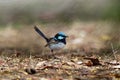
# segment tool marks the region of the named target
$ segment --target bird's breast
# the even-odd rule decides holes
[[[64,43],[60,42],[56,43],[53,43],[49,45],[49,48],[53,50],[57,50],[61,49],[66,45]]]

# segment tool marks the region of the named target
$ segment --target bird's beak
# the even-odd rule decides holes
[[[69,36],[66,36],[67,39]]]

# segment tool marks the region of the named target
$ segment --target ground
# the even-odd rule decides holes
[[[67,44],[64,49],[60,50],[61,51],[56,51],[53,53],[50,52],[49,48],[45,48],[44,45],[46,44],[43,38],[40,37],[34,30],[33,25],[30,25],[30,27],[24,27],[17,29],[12,28],[14,27],[10,27],[13,25],[8,25],[8,27],[0,29],[0,80],[119,80],[120,78],[120,70],[119,72],[120,66],[120,56],[119,45],[117,48],[112,41],[111,30],[113,29],[111,23],[105,22],[73,22],[75,23],[66,26],[62,24],[57,25],[55,24],[42,24],[37,26],[48,36],[52,36],[59,31],[64,31],[69,37],[67,40]]]
[[[82,56],[76,53],[71,51],[70,53],[68,52],[61,52],[57,54],[51,54],[49,53],[45,54],[41,55],[39,54],[38,56],[38,53],[33,55],[32,52],[30,55],[30,52],[25,50],[23,50],[24,53],[20,53],[19,50],[13,51],[15,50],[10,49],[6,51],[5,51],[5,49],[1,50],[2,53],[0,59],[0,79],[3,80],[119,80],[120,78],[120,70],[119,72],[120,66],[120,62],[116,60],[110,60],[110,58],[108,59],[99,56],[99,57],[95,55],[90,57],[86,56]],[[4,55],[4,52],[11,52],[12,53],[7,53],[7,55]],[[26,55],[24,55],[25,52]],[[49,54],[49,57],[48,55]]]

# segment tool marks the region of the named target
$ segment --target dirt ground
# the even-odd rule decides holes
[[[45,43],[45,41],[34,31],[33,26],[34,25],[30,25],[30,27],[23,27],[19,29],[15,29],[9,25],[5,28],[0,30],[0,80],[119,80],[120,78],[120,59],[119,50],[114,47],[111,42],[111,48],[107,48],[105,43],[111,40],[111,36],[109,34],[111,31],[111,24],[110,24],[103,22],[93,23],[95,22],[86,22],[88,23],[82,22],[76,22],[74,23],[66,26],[61,24],[57,25],[55,24],[39,25],[39,27],[45,34],[49,36],[53,36],[56,32],[60,31],[64,31],[69,37],[67,40],[67,44],[65,48],[64,49],[60,51],[56,51],[52,54],[49,49],[44,47]]]
[[[7,49],[3,49],[2,51],[1,49],[0,66],[0,79],[3,80],[119,80],[120,78],[120,70],[119,72],[120,66],[120,62],[116,60],[106,56],[106,57],[98,55],[95,55],[90,57],[86,56],[82,56],[77,52],[72,51],[68,52],[60,52],[56,54],[52,54],[48,52],[45,54],[38,53],[34,54],[28,50],[17,50]],[[118,54],[117,57],[119,56]]]

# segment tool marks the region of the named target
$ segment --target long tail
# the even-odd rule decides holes
[[[34,28],[36,32],[46,40],[47,43],[49,40],[43,33],[44,32],[40,31],[40,30],[35,24]]]

